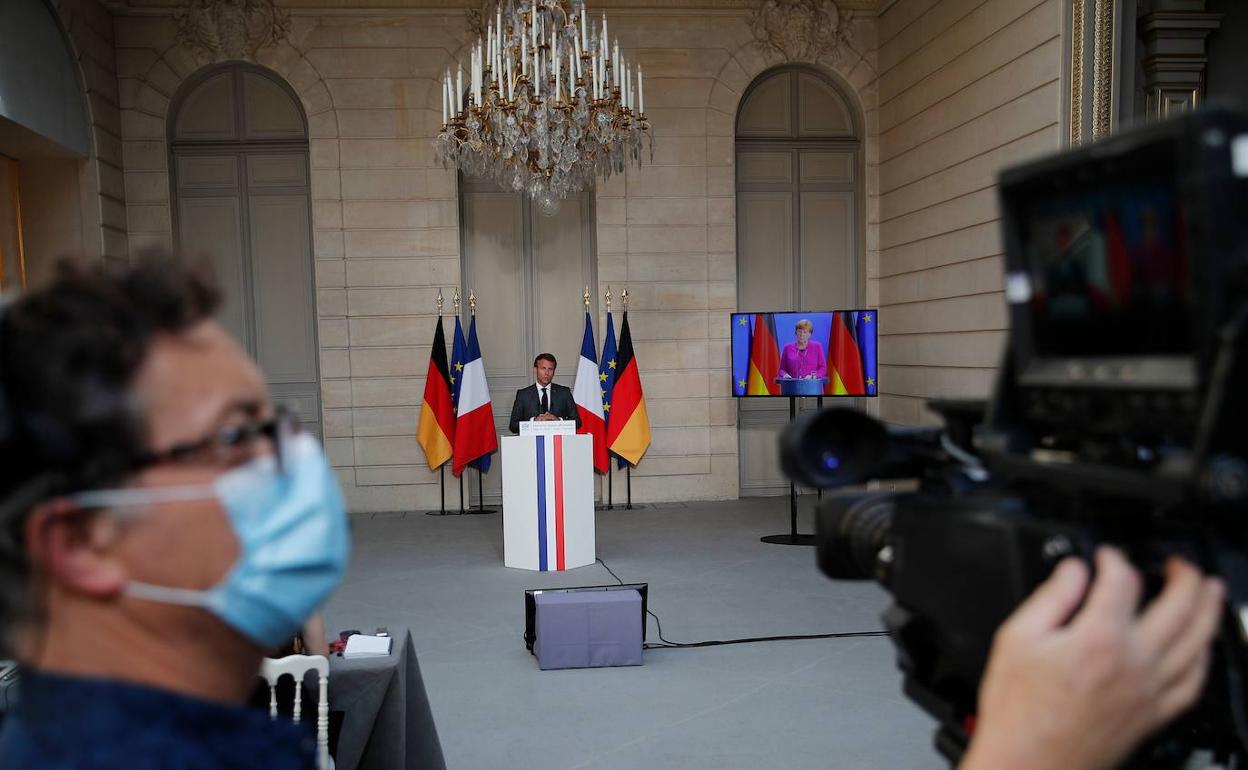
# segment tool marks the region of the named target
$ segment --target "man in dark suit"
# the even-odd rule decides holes
[[[535,420],[574,420],[580,428],[580,418],[570,389],[552,382],[557,364],[555,357],[548,353],[540,353],[534,361],[534,371],[535,383],[517,391],[511,414],[509,428],[512,434],[519,434],[519,426],[522,421]]]

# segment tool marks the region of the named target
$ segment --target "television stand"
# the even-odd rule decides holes
[[[816,542],[815,534],[805,534],[797,532],[797,500],[796,485],[790,480],[790,533],[762,536],[761,542],[773,544],[805,546],[814,546]],[[790,423],[796,418],[797,396],[789,396],[790,411]],[[817,408],[822,408],[823,400],[822,396],[817,396],[816,400]],[[818,490],[818,495],[821,500],[822,490]]]

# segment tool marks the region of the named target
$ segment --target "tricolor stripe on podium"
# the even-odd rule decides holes
[[[550,571],[552,555],[555,570],[562,571],[566,569],[565,546],[565,497],[563,483],[564,444],[562,435],[540,436],[536,438],[536,487],[538,525],[537,532],[540,571]]]

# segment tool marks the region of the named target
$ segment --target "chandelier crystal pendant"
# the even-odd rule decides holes
[[[592,24],[582,0],[509,0],[498,5],[493,16],[486,18],[486,32],[472,48],[466,85],[462,65],[453,78],[449,68],[444,75],[442,127],[434,141],[437,159],[446,167],[456,167],[467,176],[490,179],[504,189],[527,193],[543,213],[555,214],[562,199],[591,185],[595,178],[623,172],[627,162],[640,167],[644,143],[653,161],[653,139],[644,109],[644,84],[641,66],[632,69],[619,49],[618,39],[610,44],[606,14]]]

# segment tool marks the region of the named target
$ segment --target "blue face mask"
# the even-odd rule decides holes
[[[205,590],[176,588],[132,581],[124,589],[129,596],[159,602],[202,607],[262,647],[272,647],[293,636],[340,582],[347,565],[349,538],[344,501],[336,480],[316,440],[307,434],[292,436],[283,447],[281,469],[273,456],[263,456],[222,475],[212,485],[122,489],[81,493],[72,499],[81,507],[108,507],[121,513],[156,503],[216,498],[228,514],[241,550],[238,560],[218,584]]]

